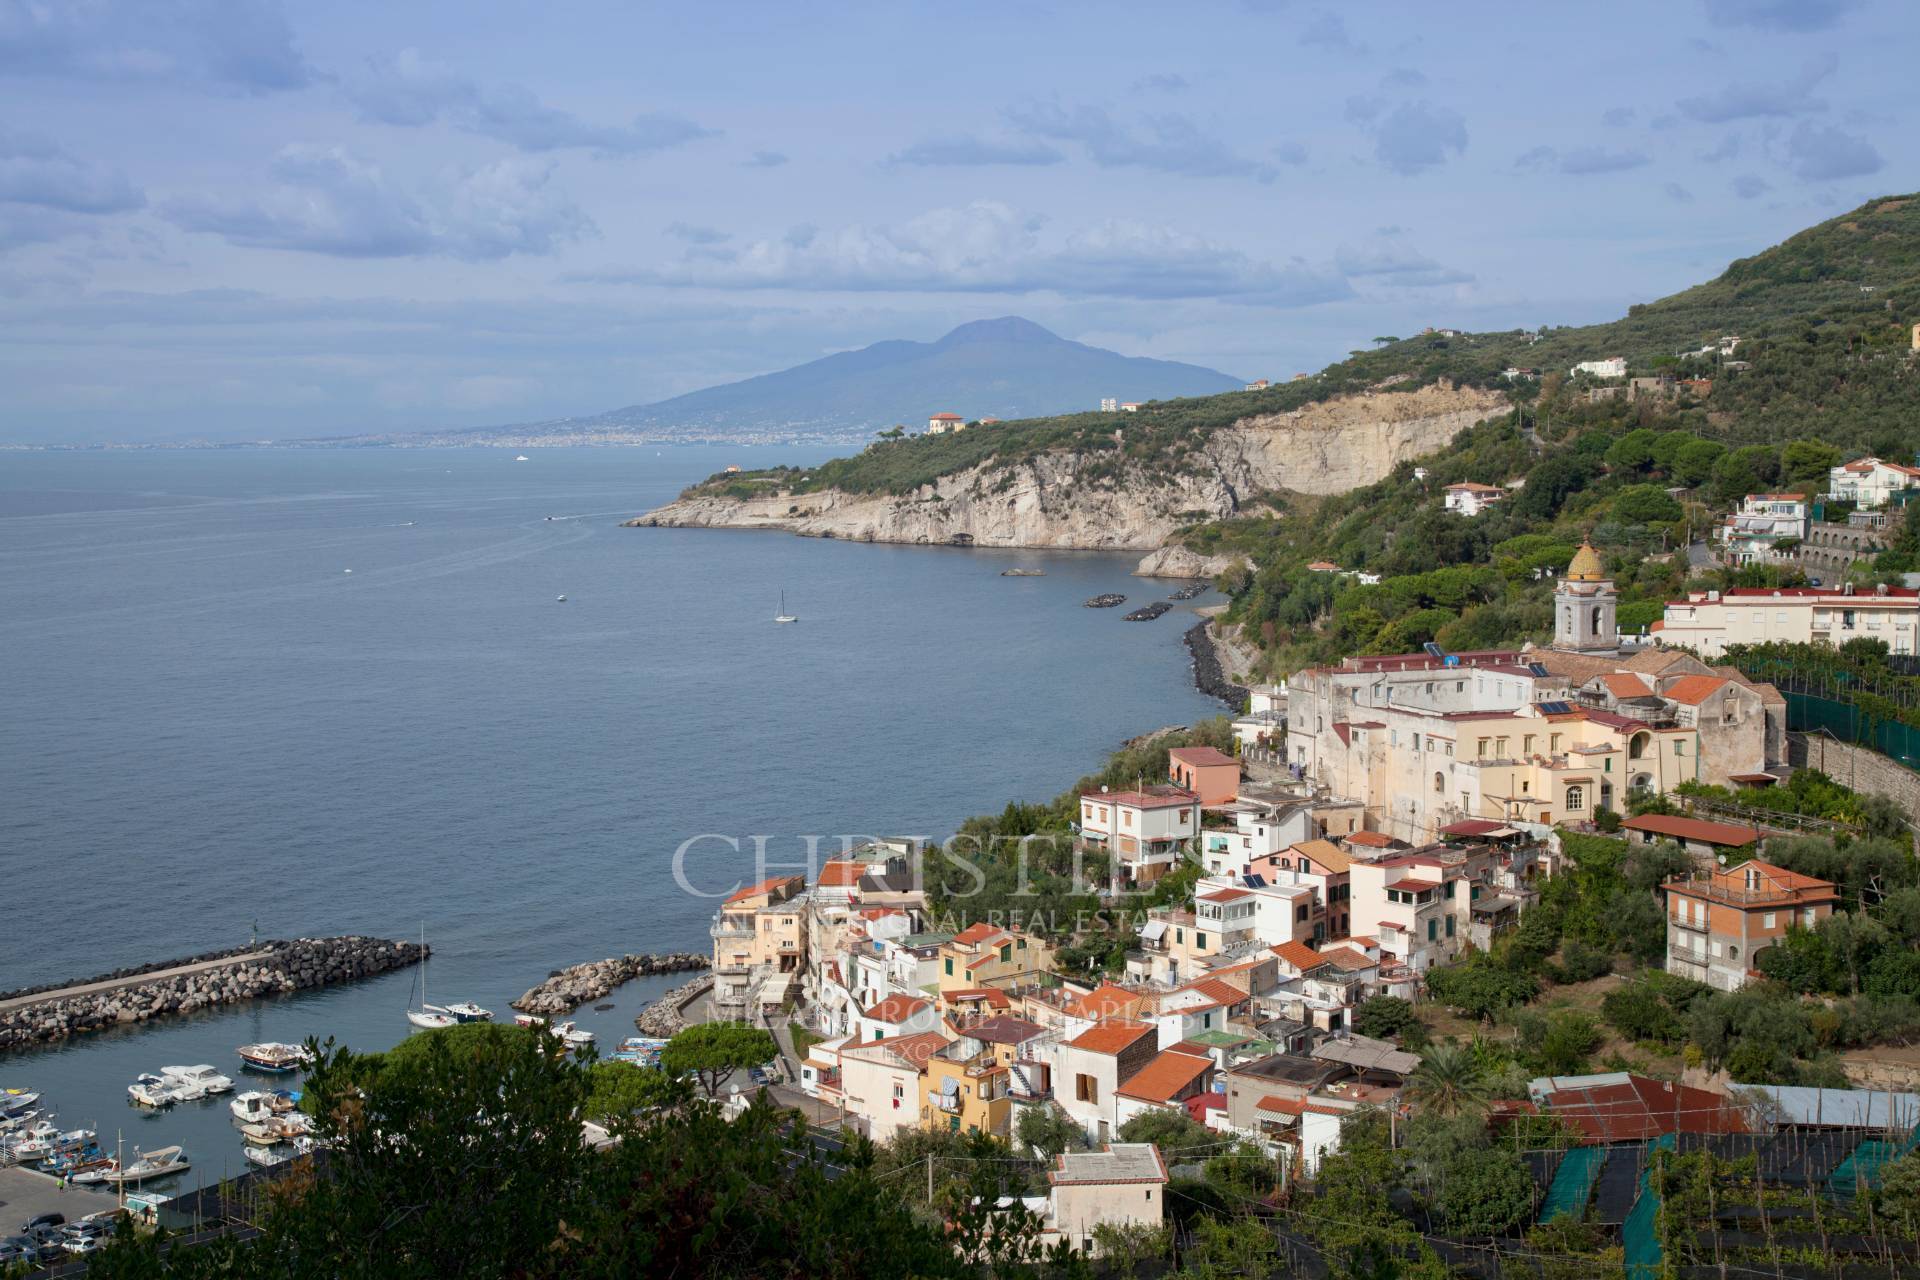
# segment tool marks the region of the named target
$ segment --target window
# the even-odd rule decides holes
[[[1442,794],[1444,791],[1444,777],[1440,772],[1436,772],[1433,776],[1433,788],[1436,794]]]
[[[1682,738],[1676,738],[1674,741],[1674,754],[1679,757],[1684,757],[1686,754],[1686,741]]]
[[[1732,944],[1728,944],[1725,949],[1728,960],[1738,960],[1739,956],[1739,949],[1737,945]]]
[[[1445,932],[1446,936],[1450,939],[1454,937],[1456,932],[1456,921],[1454,916],[1450,915],[1446,916]]]
[[[1010,944],[1006,944],[1001,947],[999,953],[1000,959],[1002,963],[1007,963],[1011,962],[1011,956],[1012,948]]]
[[[1088,1074],[1076,1074],[1075,1095],[1077,1101],[1092,1103],[1097,1103],[1098,1099],[1097,1080]]]
[[[1195,948],[1203,951],[1207,945],[1207,936],[1204,932],[1198,931],[1196,933]]]
[[[1771,930],[1777,927],[1777,913],[1773,912],[1767,912],[1763,914],[1763,928]]]
[[[1583,809],[1585,805],[1584,788],[1580,786],[1571,786],[1567,788],[1565,805],[1567,810],[1572,811]]]
[[[1477,745],[1478,749],[1478,757],[1485,758],[1488,754],[1491,740],[1487,738],[1480,738]]]
[[[1562,735],[1558,733],[1552,733],[1549,738],[1549,751],[1553,754],[1559,754],[1561,749],[1561,739]]]
[[[1184,929],[1176,928],[1176,945],[1184,944]]]
[[[1427,922],[1427,937],[1429,941],[1438,941],[1438,923],[1437,919],[1431,918]]]
[[[1309,917],[1309,908],[1305,905],[1300,905],[1296,910],[1296,922],[1305,922]]]
[[[896,1100],[905,1098],[904,1085],[896,1082],[893,1086],[893,1096]]]
[[[1536,738],[1536,734],[1525,734],[1523,740],[1523,753],[1529,755],[1534,753]]]
[[[1603,760],[1603,772],[1611,773],[1613,760],[1610,755]]]
[[[954,971],[953,966],[953,959],[949,957],[944,960],[944,972],[946,976],[952,976]]]
[[[875,1027],[873,1039],[877,1041],[884,1039],[885,1029],[881,1027]],[[896,1085],[896,1096],[898,1096],[898,1088]]]

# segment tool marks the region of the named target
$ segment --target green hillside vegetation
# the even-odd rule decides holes
[[[1848,453],[1911,446],[1912,407],[1920,394],[1920,372],[1908,357],[1910,328],[1920,317],[1920,196],[1882,197],[1729,267],[1717,279],[1633,309],[1610,323],[1488,333],[1435,332],[1381,342],[1313,375],[1267,389],[1149,403],[1136,413],[1087,413],[976,426],[960,434],[882,439],[861,453],[805,471],[784,468],[714,477],[700,486],[740,496],[764,493],[769,486],[800,493],[834,487],[848,492],[905,495],[941,477],[978,466],[1008,467],[1053,450],[1110,455],[1110,466],[1088,478],[1116,477],[1129,465],[1151,475],[1192,468],[1207,434],[1250,416],[1287,412],[1315,402],[1385,386],[1406,391],[1438,382],[1506,390],[1521,404],[1570,400],[1591,382],[1565,373],[1577,361],[1626,356],[1632,374],[1712,379],[1711,393],[1687,404],[1692,417],[1681,425],[1725,445],[1789,440],[1815,433]],[[1732,357],[1682,355],[1736,334],[1743,340]],[[1504,378],[1509,366],[1542,370],[1540,383]]]

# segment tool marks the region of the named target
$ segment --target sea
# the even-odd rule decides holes
[[[264,939],[356,933],[427,940],[432,964],[352,984],[85,1036],[0,1057],[0,1087],[33,1088],[63,1127],[87,1126],[131,1148],[183,1144],[196,1166],[173,1190],[241,1171],[241,1143],[222,1098],[148,1114],[129,1105],[125,1086],[162,1065],[212,1063],[246,1087],[235,1046],[312,1036],[379,1051],[409,1034],[409,1002],[475,1000],[507,1019],[510,1000],[563,966],[631,952],[703,951],[716,900],[737,884],[822,859],[849,837],[950,834],[966,816],[1060,793],[1130,735],[1219,713],[1194,687],[1181,635],[1209,595],[1144,624],[1081,603],[1106,591],[1146,604],[1174,587],[1128,576],[1137,556],[867,545],[758,532],[620,528],[626,520],[729,465],[817,464],[833,449],[685,446],[514,450],[163,450],[0,453],[0,991],[57,982]],[[577,1019],[611,1049],[642,1007],[685,977],[635,981]]]

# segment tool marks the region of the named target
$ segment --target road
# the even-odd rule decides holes
[[[1708,543],[1696,541],[1689,544],[1687,548],[1687,563],[1691,569],[1709,569],[1715,567],[1716,563]]]

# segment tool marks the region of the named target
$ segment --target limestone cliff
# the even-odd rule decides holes
[[[1098,460],[1077,452],[1047,452],[1005,467],[989,464],[953,473],[908,495],[860,494],[832,490],[741,499],[698,489],[627,524],[649,526],[772,529],[859,541],[1031,548],[1155,550],[1180,526],[1232,514],[1257,493],[1280,490],[1319,495],[1341,493],[1379,479],[1401,461],[1439,450],[1464,429],[1507,406],[1499,392],[1440,384],[1403,392],[1385,391],[1338,398],[1284,414],[1249,417],[1214,431],[1179,470],[1133,466],[1114,476],[1108,453]]]

